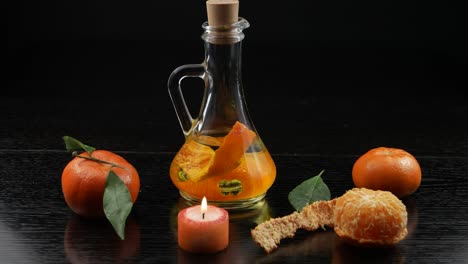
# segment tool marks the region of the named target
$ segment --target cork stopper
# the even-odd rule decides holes
[[[207,8],[208,24],[210,26],[216,26],[229,25],[234,23],[238,21],[239,4],[239,0],[208,0],[206,3]]]

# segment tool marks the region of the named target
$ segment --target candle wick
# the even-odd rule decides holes
[[[202,213],[202,219],[204,219],[205,213]]]

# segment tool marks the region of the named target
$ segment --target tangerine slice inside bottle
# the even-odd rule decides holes
[[[276,174],[276,169],[273,159],[255,132],[240,122],[236,122],[227,135],[223,137],[215,137],[207,136],[193,137],[187,140],[175,156],[170,167],[170,176],[173,183],[179,190],[182,196],[190,201],[198,202],[205,196],[210,202],[227,208],[246,207],[262,199],[275,180]]]

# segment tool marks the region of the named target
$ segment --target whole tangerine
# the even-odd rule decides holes
[[[135,203],[139,193],[140,185],[140,180],[139,175],[135,167],[122,157],[116,153],[106,150],[94,150],[91,154],[92,158],[100,160],[105,162],[87,159],[90,155],[86,152],[84,152],[72,159],[65,167],[62,172],[61,182],[63,195],[66,202],[72,211],[81,216],[92,218],[100,218],[105,216],[103,206],[103,197],[108,174],[111,169],[125,184],[129,191],[133,203]]]
[[[419,187],[421,183],[422,175],[421,168],[416,158],[411,154],[403,149],[387,147],[378,147],[372,149],[365,153],[356,160],[352,169],[352,177],[355,187],[363,187],[376,190],[390,191],[399,198],[413,194]]]

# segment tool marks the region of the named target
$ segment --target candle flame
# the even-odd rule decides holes
[[[206,213],[207,211],[207,202],[206,197],[203,197],[201,205],[201,210],[202,214]]]

